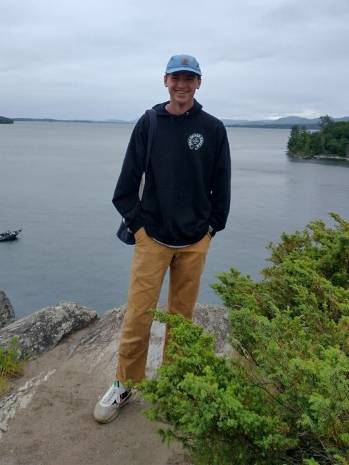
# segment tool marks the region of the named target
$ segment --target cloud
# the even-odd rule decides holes
[[[222,0],[193,3],[180,0],[173,4],[152,0],[145,3],[140,0],[119,1],[101,0],[97,2],[89,0],[59,1],[27,0],[23,2],[0,0],[2,41],[0,52],[0,69],[1,85],[0,114],[12,116],[46,116],[72,118],[135,118],[151,105],[168,98],[161,80],[169,55],[182,52],[194,54],[198,57],[203,69],[203,85],[198,97],[207,110],[219,116],[243,118],[253,118],[309,112],[329,113],[336,116],[348,114],[349,100],[347,85],[349,66],[347,56],[349,4],[346,0],[335,0],[331,4],[323,0],[266,0],[262,3],[256,0]]]

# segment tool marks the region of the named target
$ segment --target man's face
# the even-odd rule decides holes
[[[181,105],[190,104],[193,98],[196,91],[201,86],[201,80],[197,74],[186,72],[176,72],[164,76],[164,84],[168,89],[170,96],[170,100]]]

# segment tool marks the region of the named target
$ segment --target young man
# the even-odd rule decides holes
[[[169,60],[163,81],[169,92],[170,101],[154,106],[157,121],[142,199],[139,202],[139,186],[145,166],[149,124],[148,115],[143,115],[134,128],[127,150],[121,173],[114,192],[113,203],[125,220],[127,226],[134,233],[136,242],[132,265],[127,308],[123,324],[119,348],[119,356],[116,372],[116,380],[95,407],[94,415],[97,422],[106,423],[113,420],[130,397],[132,392],[123,386],[126,381],[139,382],[144,378],[152,317],[149,310],[156,308],[165,272],[170,269],[170,281],[168,303],[168,312],[182,314],[186,319],[191,319],[199,288],[199,284],[211,238],[225,227],[230,205],[230,154],[226,131],[221,121],[205,112],[194,97],[201,84],[201,72],[199,64],[194,57],[187,55],[175,55]],[[167,332],[165,347],[169,337]]]

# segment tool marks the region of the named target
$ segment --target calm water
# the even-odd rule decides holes
[[[23,237],[18,241],[0,244],[0,286],[9,296],[18,317],[62,300],[72,300],[96,309],[99,313],[125,302],[132,248],[119,242],[114,235],[120,219],[110,202],[132,126],[116,124],[17,123],[13,125],[0,125],[0,230],[23,228]],[[266,265],[265,259],[268,255],[265,246],[269,240],[277,240],[281,232],[302,228],[310,219],[319,218],[327,220],[327,213],[334,210],[345,216],[349,217],[349,170],[347,166],[326,162],[292,162],[284,155],[289,130],[249,129],[230,128],[228,131],[232,156],[232,208],[227,228],[213,240],[203,278],[199,300],[206,303],[219,301],[209,286],[215,279],[216,274],[234,266],[258,279],[258,270]],[[166,285],[161,300],[165,301]]]

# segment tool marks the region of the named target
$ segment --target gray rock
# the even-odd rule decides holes
[[[228,316],[228,311],[225,307],[217,305],[212,305],[196,304],[193,315],[193,321],[197,324],[201,326],[215,337],[216,343],[215,347],[216,353],[225,353],[230,351],[230,346],[227,340],[230,330],[230,326]]]
[[[108,363],[115,363],[123,319],[126,311],[126,304],[120,307],[110,310],[103,315],[96,325],[90,327],[85,335],[70,347],[68,358],[79,356],[85,360],[89,360],[89,364],[94,369],[107,354]],[[230,325],[229,324],[227,309],[221,306],[196,304],[193,315],[193,321],[215,337],[216,343],[215,349],[217,354],[225,354],[231,352],[231,347],[227,340]],[[154,321],[152,325],[147,362],[146,372],[146,376],[150,378],[156,376],[157,369],[161,366],[165,333],[165,324]],[[104,368],[108,371],[108,365]]]
[[[9,323],[15,319],[15,314],[12,306],[9,299],[8,298],[4,291],[0,290],[0,328],[1,328],[9,324]]]
[[[25,317],[15,321],[0,330],[0,347],[8,347],[10,341],[13,337],[17,337],[21,354],[21,357],[30,356],[34,356],[47,351],[57,345],[64,337],[77,330],[84,328],[97,318],[97,313],[94,311],[75,303],[64,302],[60,302],[58,306],[45,308]]]
[[[68,358],[71,358],[77,356],[82,356],[83,358],[87,358],[91,355],[93,357],[97,356],[97,358],[111,347],[112,345],[113,347],[111,351],[114,355],[117,348],[120,331],[127,306],[122,304],[122,306],[106,311],[101,317],[96,324],[90,327],[82,337],[80,337],[76,343],[71,343]]]
[[[23,377],[14,380],[11,392],[0,400],[0,465],[36,464],[59,465],[66,463],[73,465],[101,465],[114,463],[140,465],[190,465],[190,461],[180,446],[174,443],[170,450],[155,433],[160,425],[149,423],[142,412],[148,405],[137,392],[122,413],[122,417],[110,427],[102,427],[92,420],[91,413],[96,401],[106,390],[114,379],[121,330],[126,306],[109,310],[97,321],[81,331],[72,333],[53,349],[30,361]],[[216,348],[219,353],[225,353],[229,324],[226,309],[218,306],[197,304],[194,313],[194,321],[216,337]],[[147,377],[156,376],[157,368],[161,365],[165,328],[164,324],[153,321],[147,364]],[[42,330],[53,329],[52,319],[61,314],[60,326],[72,321],[76,306],[78,312],[90,311],[74,304],[62,304],[57,307],[41,310],[45,317]],[[23,330],[21,337],[29,336],[33,324],[41,320],[36,313],[25,331],[23,323],[19,325]],[[51,447],[48,455],[47,443]],[[7,337],[17,333],[12,331]],[[2,329],[0,335],[5,335]]]

